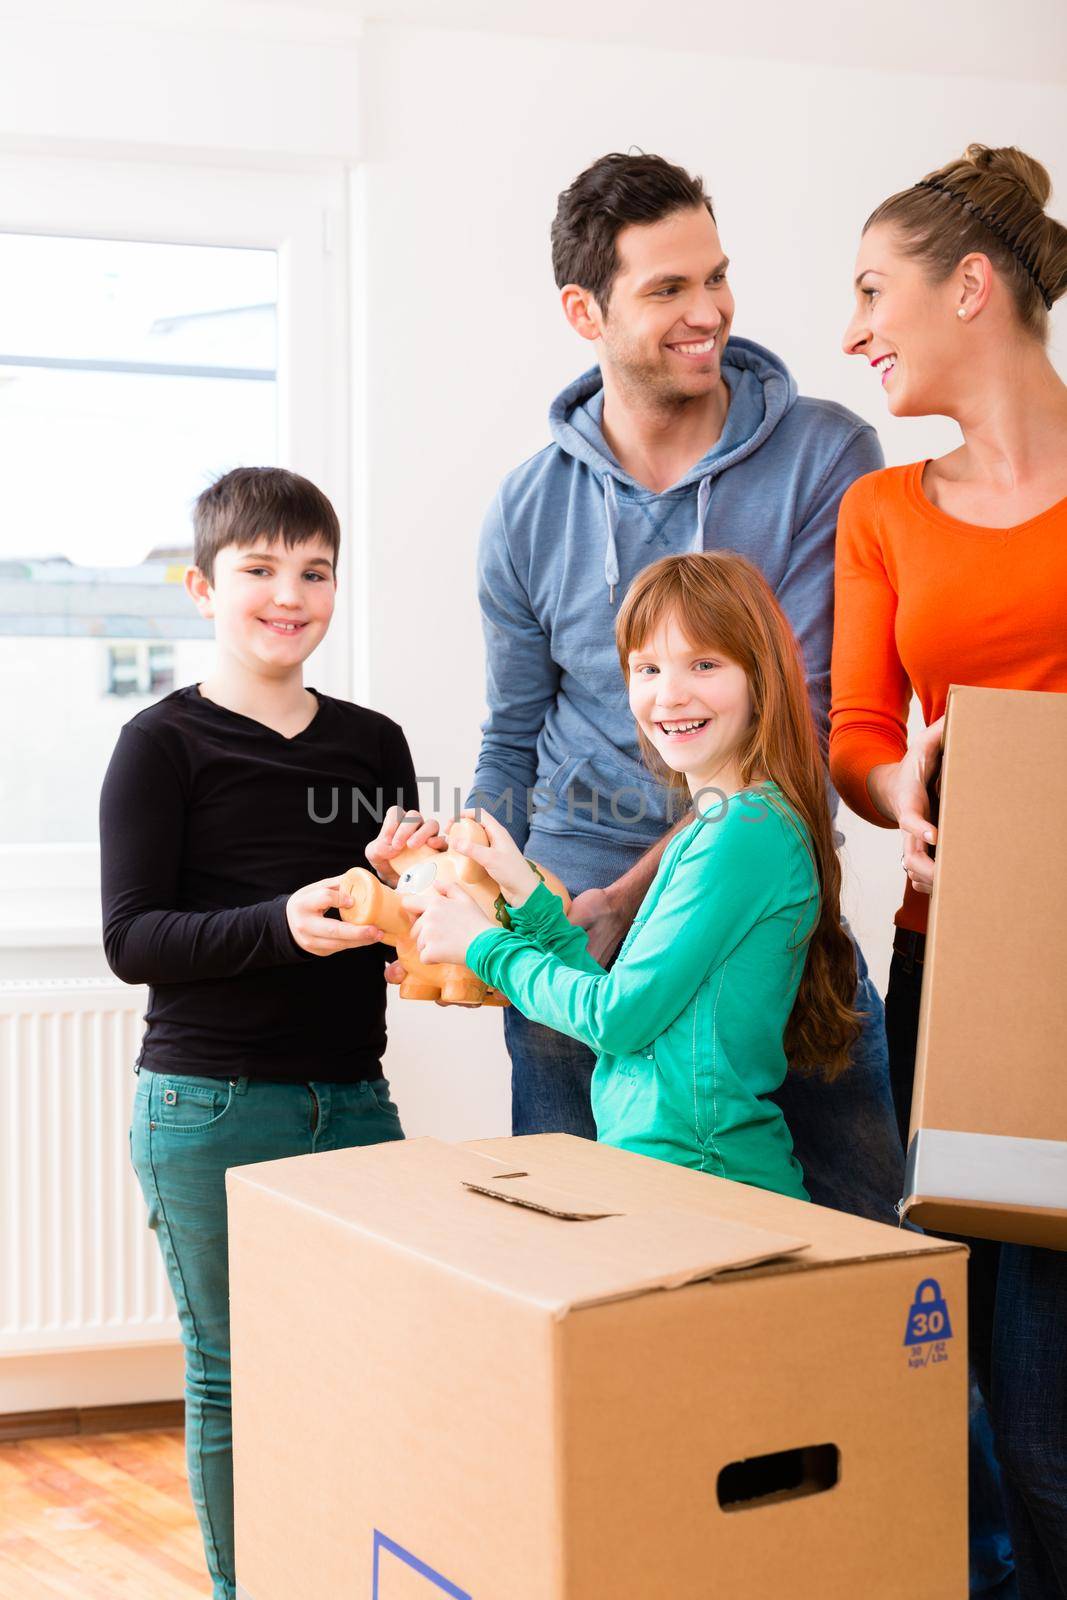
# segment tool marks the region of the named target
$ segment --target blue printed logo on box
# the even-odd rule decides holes
[[[406,1597],[412,1593],[413,1575],[425,1581],[426,1600],[434,1600],[434,1596],[446,1596],[450,1600],[473,1600],[470,1595],[387,1536],[375,1529],[373,1548],[373,1575],[372,1600],[390,1600],[391,1595],[402,1593]],[[423,1593],[423,1583],[418,1585],[419,1594]],[[404,1578],[397,1582],[402,1572]]]
[[[911,1347],[908,1364],[913,1367],[937,1364],[949,1358],[944,1343],[953,1337],[948,1307],[937,1280],[929,1278],[920,1282],[908,1314],[904,1340],[905,1347]]]

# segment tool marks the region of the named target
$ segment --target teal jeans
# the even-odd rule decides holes
[[[148,1226],[156,1232],[179,1313],[185,1354],[186,1444],[190,1489],[201,1527],[215,1600],[235,1600],[228,1266],[225,1171],[241,1165],[404,1138],[385,1078],[349,1084],[325,1082],[285,1085],[240,1078],[232,1080],[164,1075],[140,1071],[130,1133],[132,1161],[148,1207]]]

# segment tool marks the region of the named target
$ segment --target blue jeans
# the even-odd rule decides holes
[[[1001,1246],[992,1344],[991,1413],[997,1449],[1004,1471],[1004,1486],[1021,1600],[1067,1600],[1067,1253],[1007,1244]]]
[[[869,978],[863,954],[857,949],[859,980],[856,1005],[866,1015],[863,1030],[855,1046],[849,1070],[831,1085],[820,1078],[790,1074],[774,1098],[785,1115],[813,1202],[897,1226],[896,1204],[903,1191],[904,1162],[889,1085],[882,1002]],[[512,1133],[566,1132],[595,1140],[596,1130],[590,1104],[590,1081],[597,1057],[582,1044],[523,1017],[513,1006],[504,1011],[505,1037],[512,1064]]]
[[[228,1268],[224,1172],[240,1165],[403,1138],[403,1131],[385,1079],[349,1084],[318,1082],[291,1085],[140,1072],[129,1139],[133,1163],[148,1207],[148,1224],[156,1233],[180,1317],[186,1369],[186,1447],[190,1490],[200,1523],[215,1600],[235,1600]]]

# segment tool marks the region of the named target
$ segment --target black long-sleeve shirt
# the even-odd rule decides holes
[[[304,731],[291,739],[206,699],[194,685],[171,694],[124,725],[100,794],[104,949],[112,970],[125,981],[151,986],[140,1065],[152,1071],[284,1081],[351,1081],[378,1076],[385,1045],[385,952],[380,944],[317,958],[297,947],[288,928],[285,903],[295,889],[366,863],[364,850],[379,830],[378,816],[391,805],[418,806],[414,767],[401,727],[381,714],[318,693],[319,711]]]

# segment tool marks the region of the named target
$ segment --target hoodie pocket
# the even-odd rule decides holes
[[[665,786],[641,769],[626,767],[598,754],[575,757],[561,764],[541,786],[552,792],[553,803],[539,812],[538,827],[547,833],[594,834],[643,849],[661,837],[668,827],[668,795]]]

